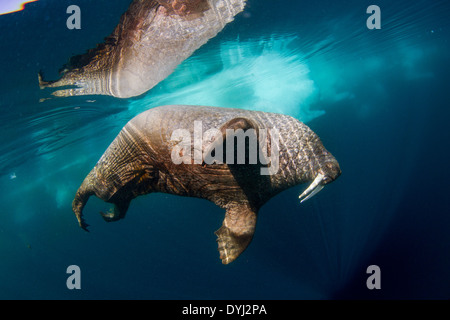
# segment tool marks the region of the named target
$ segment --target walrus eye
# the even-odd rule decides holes
[[[322,183],[324,179],[324,175],[320,173],[316,176],[315,180],[310,184],[310,185],[299,197],[299,199],[301,199],[300,203],[301,203],[311,198],[323,189],[324,185]]]

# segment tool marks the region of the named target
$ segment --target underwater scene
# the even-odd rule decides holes
[[[0,299],[134,299],[173,300],[450,299],[450,98],[450,1],[393,1],[195,0],[52,0],[24,1],[2,0],[0,6]],[[281,114],[266,116],[288,130],[280,133],[280,166],[283,172],[287,154],[300,152],[296,163],[286,169],[302,173],[302,180],[255,175],[226,170],[224,186],[217,185],[207,164],[196,164],[200,173],[189,176],[167,158],[151,155],[154,166],[173,168],[164,173],[167,183],[161,187],[151,172],[143,172],[135,186],[118,187],[123,168],[136,165],[127,161],[132,149],[121,150],[121,145],[134,143],[139,135],[163,142],[162,135],[145,133],[181,123],[192,125],[198,119],[240,128],[253,128],[263,112]],[[226,218],[236,213],[238,223],[247,209],[255,220],[244,224],[252,231],[246,239],[237,237]],[[208,189],[191,190],[203,175],[212,181]],[[321,139],[304,142],[295,126]],[[148,115],[148,128],[139,127],[139,115]],[[302,159],[301,152],[307,147],[318,151]],[[83,189],[92,169],[97,180]],[[108,170],[110,177],[101,180],[99,170]],[[121,189],[113,195],[101,193],[114,187]],[[206,109],[189,109],[183,105],[210,106]],[[300,151],[288,144],[298,138]],[[167,105],[179,105],[171,109],[152,109]],[[253,207],[248,199],[259,199]],[[240,203],[235,211],[229,203]],[[147,150],[160,148],[149,143]],[[111,163],[119,154],[125,158]]]

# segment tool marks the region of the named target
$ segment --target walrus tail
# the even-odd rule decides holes
[[[218,249],[220,253],[220,258],[223,264],[228,264],[235,260],[245,250],[252,240],[255,229],[257,217],[257,212],[245,205],[240,205],[227,209],[223,223],[223,225],[214,233],[217,235]]]

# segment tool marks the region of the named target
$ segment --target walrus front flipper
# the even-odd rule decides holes
[[[220,258],[223,264],[228,264],[236,259],[247,247],[252,240],[255,229],[257,217],[257,212],[246,205],[238,205],[227,209],[224,221],[221,227],[214,233],[217,235],[218,249],[220,253]]]
[[[219,253],[223,264],[228,264],[235,260],[247,247],[251,241],[254,233],[257,217],[257,212],[261,202],[260,193],[254,193],[258,185],[268,185],[267,176],[262,176],[259,174],[260,164],[256,164],[256,157],[252,158],[256,153],[256,145],[258,137],[259,128],[255,122],[248,118],[241,117],[237,117],[228,121],[220,127],[219,131],[212,142],[206,146],[205,155],[205,159],[215,159],[211,155],[221,148],[224,151],[225,161],[233,177],[239,185],[239,189],[233,191],[233,197],[238,201],[232,202],[225,206],[227,210],[222,227],[216,231]],[[226,197],[220,201],[228,202],[229,201]],[[205,161],[207,165],[211,161]]]

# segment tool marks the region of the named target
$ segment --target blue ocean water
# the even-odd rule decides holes
[[[37,74],[41,69],[49,80],[58,78],[58,69],[72,56],[93,47],[112,31],[130,0],[40,0],[27,5],[23,11],[0,16],[0,126],[0,299],[340,299],[344,298],[391,299],[450,299],[450,267],[449,142],[450,4],[446,1],[336,1],[249,0],[246,9],[215,38],[211,40],[177,68],[172,75],[144,95],[128,99],[93,96],[54,99],[38,102],[49,93],[38,88]],[[123,126],[138,113],[162,104],[199,104],[285,113],[304,121],[316,132],[341,165],[343,175],[312,199],[300,204],[297,197],[307,186],[297,186],[273,198],[261,209],[254,239],[246,251],[234,263],[224,266],[219,260],[214,233],[221,225],[224,212],[208,201],[162,194],[154,194],[134,199],[125,220],[106,224],[97,213],[107,207],[101,200],[92,197],[85,210],[91,233],[87,233],[79,228],[71,209],[73,196],[84,178]],[[66,8],[74,3],[81,8],[81,30],[68,30]],[[377,4],[381,10],[381,29],[369,30],[366,25],[368,5]],[[81,290],[69,290],[66,285],[69,265],[79,265],[81,272]],[[378,265],[381,271],[381,289],[369,290],[366,285],[369,265]]]

